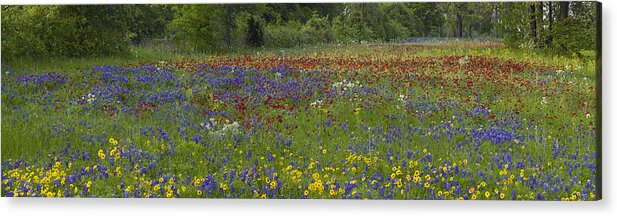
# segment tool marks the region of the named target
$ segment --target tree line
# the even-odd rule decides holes
[[[65,56],[70,57],[118,55],[126,53],[131,44],[136,45],[153,40],[164,40],[173,41],[175,45],[197,52],[220,52],[259,47],[283,48],[326,43],[396,42],[406,38],[417,37],[501,38],[507,46],[515,48],[538,48],[566,54],[579,53],[584,50],[594,50],[596,41],[597,2],[482,2],[442,3],[425,2],[421,3],[333,3],[311,4],[296,3],[280,4],[213,4],[191,5],[84,5],[2,6],[2,59],[24,57]]]

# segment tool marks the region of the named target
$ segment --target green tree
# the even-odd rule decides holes
[[[424,37],[435,36],[439,33],[439,29],[444,19],[443,15],[438,6],[439,3],[411,3],[407,4],[411,14],[414,16],[410,20],[417,22],[417,25],[413,26],[418,32],[417,36]]]
[[[332,31],[332,27],[329,22],[328,17],[322,17],[315,11],[312,16],[302,28],[302,33],[309,39],[308,43],[312,44],[317,43],[329,43],[334,41],[334,35]]]
[[[63,56],[74,57],[111,55],[124,53],[128,48],[130,35],[128,30],[125,7],[121,5],[59,5],[55,6],[2,6],[2,36],[3,58],[7,59],[20,57]]]
[[[264,45],[263,32],[263,26],[261,21],[253,16],[252,16],[248,19],[247,23],[248,27],[247,28],[247,36],[246,40],[248,45],[252,47],[261,47]]]
[[[223,9],[222,5],[215,5],[210,4],[206,5],[182,5],[174,6],[173,9],[175,16],[170,25],[171,30],[174,32],[174,40],[178,43],[189,47],[197,51],[217,50],[221,50],[223,49],[220,29],[222,29],[221,17],[223,13]]]
[[[51,6],[32,7],[26,6],[2,6],[2,12],[1,16],[2,28],[1,32],[2,56],[3,60],[9,60],[21,56],[37,57],[47,55],[48,51],[44,40],[37,34],[43,31],[43,27],[47,24],[45,18],[49,11],[55,9]]]
[[[167,30],[166,27],[173,18],[173,14],[172,7],[167,5],[126,5],[125,7],[127,18],[126,22],[130,36],[131,42],[135,44],[141,43],[143,40],[155,38],[162,38],[167,36],[165,34]]]

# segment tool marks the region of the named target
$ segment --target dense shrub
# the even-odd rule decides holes
[[[29,6],[2,6],[2,60],[26,57],[34,58],[60,56],[74,57],[91,56],[107,56],[127,53],[130,44],[139,44],[157,40],[174,41],[176,47],[193,52],[227,52],[247,48],[290,47],[334,42],[341,43],[386,42],[398,41],[408,37],[463,37],[472,38],[483,37],[502,38],[504,43],[511,48],[537,48],[560,54],[580,56],[595,50],[597,10],[599,5],[595,2],[528,2],[466,3],[392,3],[302,4],[251,4],[161,5],[59,5]]]
[[[126,17],[122,6],[114,5],[64,5],[60,6],[2,6],[2,41],[3,59],[11,59],[19,57],[64,56],[73,57],[110,55],[122,53],[127,50],[130,35],[126,23]]]
[[[321,17],[315,12],[309,20],[308,20],[306,24],[302,26],[302,32],[308,40],[305,42],[309,44],[324,43],[334,42],[334,35],[332,31],[332,27],[327,17]]]
[[[553,38],[552,45],[555,50],[561,53],[567,53],[565,54],[574,53],[580,55],[582,50],[594,50],[596,46],[595,41],[595,28],[591,28],[584,30],[581,27],[585,25],[582,21],[578,20],[568,17],[560,22],[556,23],[555,30],[551,33],[554,35]]]
[[[252,47],[262,47],[264,44],[264,33],[263,26],[262,22],[254,17],[251,16],[247,21],[247,32],[246,39],[247,45],[251,46]]]
[[[170,29],[174,34],[174,41],[179,44],[187,46],[196,51],[204,51],[214,49],[222,49],[223,44],[221,41],[221,30],[222,26],[220,19],[222,12],[220,5],[182,5],[172,8],[176,14],[176,16],[170,24]]]
[[[283,24],[270,24],[265,26],[264,31],[264,39],[266,47],[275,47],[288,48],[300,45],[304,43],[308,40],[306,35],[302,32],[302,25],[295,21],[291,21]]]

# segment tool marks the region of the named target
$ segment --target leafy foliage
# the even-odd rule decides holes
[[[307,35],[303,34],[302,30],[302,26],[299,22],[291,21],[284,24],[269,24],[264,27],[264,42],[266,47],[273,47],[288,48],[302,45],[304,43],[308,40]]]
[[[171,29],[174,31],[174,41],[180,44],[188,46],[197,51],[204,51],[210,49],[219,49],[221,45],[218,40],[221,36],[218,30],[222,27],[219,19],[222,14],[222,7],[219,5],[183,5],[181,6],[175,6],[173,9],[176,15],[170,24]]]
[[[403,3],[271,4],[195,5],[102,5],[2,6],[2,47],[4,60],[25,57],[65,56],[69,57],[118,55],[128,52],[130,44],[146,44],[152,41],[173,41],[180,48],[200,52],[221,52],[260,47],[270,48],[289,47],[327,43],[393,42],[410,37],[502,38],[505,44],[511,48],[540,48],[556,53],[568,55],[585,53],[595,49],[596,21],[596,2],[465,2],[461,3]]]
[[[3,58],[8,59],[23,56],[37,57],[46,56],[65,56],[74,57],[122,54],[127,49],[129,32],[123,7],[111,5],[66,5],[64,6],[4,6],[2,16],[2,36]]]
[[[246,41],[247,39],[247,44],[252,47],[260,47],[264,45],[263,32],[263,27],[260,21],[259,20],[254,18],[255,17],[250,17],[247,22],[247,27],[248,25],[247,32],[247,36]]]
[[[565,3],[545,2],[541,4],[537,2],[525,3],[510,3],[501,3],[503,9],[501,22],[498,26],[504,34],[504,43],[510,47],[519,48],[544,48],[552,52],[565,55],[574,54],[580,56],[587,50],[594,50],[596,47],[596,9],[599,5],[595,2],[579,2]],[[562,14],[562,9],[568,13]],[[534,22],[537,27],[533,26]]]

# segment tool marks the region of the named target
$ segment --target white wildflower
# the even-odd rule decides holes
[[[558,70],[557,69],[556,74],[559,75],[565,71],[561,70]]]
[[[322,100],[318,100],[309,104],[311,105],[309,106],[321,106],[323,102]]]
[[[464,57],[459,59],[459,64],[462,66],[466,65],[469,61],[469,57],[467,56]]]
[[[544,105],[548,104],[547,98],[546,97],[542,97],[542,101],[540,102],[543,106]]]
[[[88,103],[91,103],[95,101],[96,99],[95,95],[90,93],[89,92],[86,98],[88,99],[86,99]],[[84,97],[81,98],[84,99]]]

